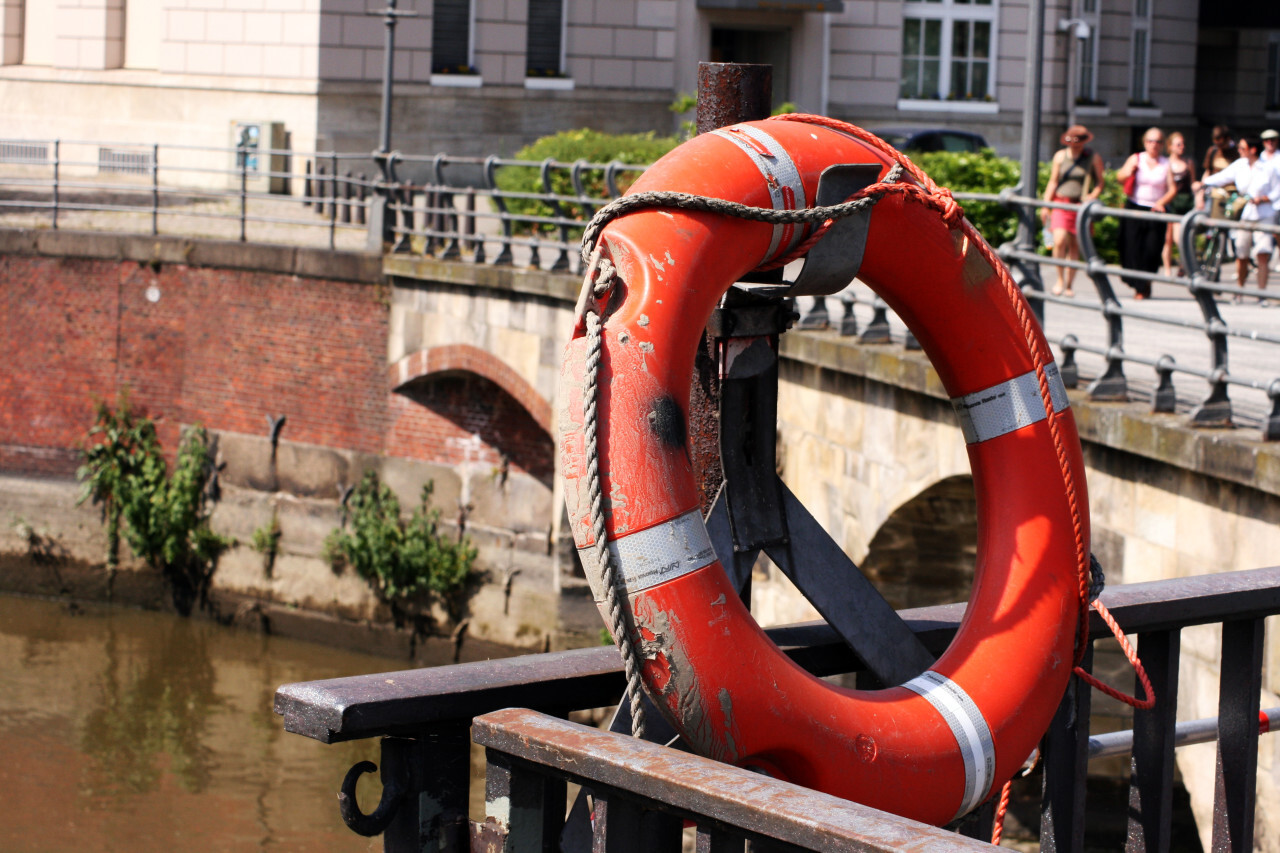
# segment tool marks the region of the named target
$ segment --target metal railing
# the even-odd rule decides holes
[[[74,140],[0,140],[0,222],[51,227],[202,236],[243,241],[319,244],[335,250],[344,236],[344,248],[364,247],[369,199],[377,183],[352,169],[372,168],[370,155],[305,152],[278,149]]]
[[[807,850],[891,850],[932,841],[941,849],[966,849],[956,835],[689,756],[670,747],[637,743],[546,718],[617,702],[625,686],[622,666],[614,647],[601,647],[484,662],[286,685],[276,692],[275,707],[288,731],[328,743],[381,737],[383,798],[373,815],[354,807],[356,779],[374,766],[358,764],[342,783],[342,812],[349,826],[365,835],[383,833],[385,850],[550,849],[557,838],[565,850],[677,850],[679,821],[692,820],[710,850],[741,850],[744,837]],[[1280,567],[1107,588],[1101,598],[1126,631],[1137,636],[1137,646],[1158,699],[1153,709],[1134,713],[1126,850],[1167,850],[1170,842],[1181,631],[1194,625],[1221,625],[1213,850],[1252,850],[1265,617],[1280,613]],[[1074,679],[1041,745],[1040,845],[1043,851],[1081,851],[1086,831],[1085,788],[1090,752],[1091,692]],[[798,664],[819,677],[859,671],[859,661],[824,622],[768,629],[769,636]],[[956,604],[901,611],[900,615],[931,652],[940,654],[957,631],[965,606]],[[468,827],[470,730],[488,751],[487,821]],[[991,802],[952,828],[969,837],[989,838],[993,809]],[[566,779],[594,791],[595,822],[586,820],[582,798],[570,810],[564,794]],[[1092,668],[1092,643],[1111,635],[1095,612],[1084,666]],[[510,707],[540,712],[501,712]]]
[[[645,167],[631,164],[515,160],[499,158],[351,154],[56,140],[0,140],[0,222],[189,234],[268,242],[319,242],[333,249],[388,245],[390,250],[478,264],[508,265],[574,274],[579,273],[578,240],[583,223],[599,208],[621,194]],[[1205,270],[1197,245],[1235,228],[1279,233],[1275,225],[1212,219],[1199,210],[1181,217],[1104,207],[1096,201],[1082,206],[1046,202],[1007,191],[999,195],[958,192],[958,200],[1004,203],[1034,231],[1039,208],[1078,210],[1081,260],[1055,259],[1026,244],[1000,246],[1000,255],[1020,274],[1023,289],[1059,350],[1064,381],[1072,388],[1087,380],[1087,395],[1096,400],[1150,399],[1152,412],[1187,412],[1192,425],[1210,427],[1241,425],[1257,428],[1265,440],[1280,439],[1280,312],[1239,312],[1228,323],[1218,305],[1219,297],[1259,298],[1263,293],[1219,282],[1219,269]],[[1181,258],[1186,275],[1170,276],[1130,270],[1104,262],[1090,236],[1091,224],[1110,217],[1181,224]],[[835,298],[841,315],[833,320],[826,300],[815,299],[798,324],[803,329],[831,328],[867,343],[916,342],[880,299],[855,283]],[[1047,292],[1040,278],[1044,267],[1075,269],[1093,283],[1097,299],[1073,300]],[[1182,298],[1138,304],[1122,301],[1111,282],[1118,276],[1156,283]],[[1174,386],[1178,375],[1202,380],[1208,389],[1197,396]],[[385,218],[371,215],[374,198],[385,201]],[[1135,365],[1151,369],[1145,378]]]

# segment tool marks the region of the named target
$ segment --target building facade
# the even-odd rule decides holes
[[[775,101],[869,126],[955,126],[980,132],[1002,153],[1015,154],[1020,144],[1026,60],[1028,0],[402,0],[395,55],[394,147],[410,153],[508,154],[540,135],[571,127],[670,133],[679,119],[668,107],[679,94],[694,91],[699,60],[766,62],[775,66]],[[7,138],[73,138],[227,146],[242,122],[267,122],[293,150],[365,151],[376,147],[384,48],[384,18],[364,0],[0,0],[0,110]],[[1253,133],[1280,120],[1280,6],[1250,3],[1222,9],[1191,0],[1044,0],[1043,157],[1051,152],[1060,128],[1074,119],[1095,129],[1098,149],[1113,161],[1134,149],[1135,136],[1152,123],[1181,130],[1202,148],[1214,123]]]

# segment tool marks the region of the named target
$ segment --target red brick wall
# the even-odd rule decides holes
[[[387,452],[393,456],[420,458],[446,465],[481,463],[498,467],[505,455],[510,470],[526,472],[550,488],[552,484],[554,445],[549,435],[515,399],[492,381],[473,374],[438,374],[402,386],[391,401],[392,427],[388,436]]]
[[[0,471],[54,475],[74,472],[77,445],[92,422],[93,398],[113,399],[127,385],[136,408],[160,419],[161,442],[174,449],[179,425],[200,422],[212,430],[266,435],[268,415],[288,415],[282,436],[291,441],[449,463],[459,461],[459,441],[480,428],[480,451],[495,462],[505,453],[518,466],[550,482],[551,440],[516,401],[494,384],[478,379],[446,382],[444,396],[425,406],[389,391],[386,358],[388,312],[381,286],[268,273],[166,264],[157,269],[134,262],[15,255],[0,260]],[[151,286],[159,289],[158,302],[146,298]],[[489,421],[475,419],[479,407],[489,412]]]

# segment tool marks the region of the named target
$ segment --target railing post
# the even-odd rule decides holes
[[[553,188],[550,173],[553,161],[548,157],[542,164],[540,172],[543,189],[548,196],[556,195]],[[569,255],[567,247],[562,247],[558,256],[549,269],[554,272],[569,270]],[[564,219],[564,212],[559,200],[551,197],[550,202],[553,217],[560,219]],[[568,244],[568,225],[562,224],[558,226],[562,242]]]
[[[1222,636],[1217,763],[1213,820],[1212,849],[1215,853],[1244,853],[1253,849],[1254,814],[1256,799],[1257,756],[1263,651],[1264,623],[1262,619],[1224,621],[1222,625]]]
[[[1066,692],[1041,746],[1044,784],[1041,811],[1041,853],[1083,853],[1085,790],[1088,756],[1088,739],[1091,704],[1090,687],[1073,675],[1069,680]],[[1088,672],[1092,666],[1093,650],[1091,641],[1082,664]]]
[[[328,231],[329,247],[332,251],[336,246],[336,231],[338,196],[338,161],[336,152],[330,152],[330,190],[329,195],[330,199],[328,211],[329,215],[329,226]]]
[[[487,764],[485,787],[486,809],[486,824],[493,824],[498,832],[506,836],[502,850],[519,851],[545,851],[558,850],[566,803],[566,783],[541,773],[533,768],[498,751],[486,749]]]
[[[1124,357],[1123,322],[1120,312],[1121,305],[1113,290],[1108,276],[1103,269],[1105,263],[1098,254],[1092,236],[1091,225],[1095,212],[1102,204],[1095,198],[1082,206],[1077,219],[1077,233],[1081,260],[1088,264],[1088,273],[1098,292],[1108,335],[1107,362],[1105,371],[1088,386],[1087,390],[1091,400],[1124,401],[1128,399],[1127,380],[1124,371]]]
[[[510,215],[507,210],[504,199],[496,184],[496,172],[498,157],[490,156],[484,161],[483,172],[485,186],[499,214],[502,233],[499,253],[492,261],[492,265],[510,265],[513,261],[511,240],[512,236],[512,225]]]
[[[239,220],[240,232],[240,242],[246,242],[247,184],[247,160],[248,148],[241,146],[237,150],[237,158],[240,168],[240,216]]]
[[[158,176],[158,160],[159,144],[153,144],[152,149],[151,166],[152,188],[152,211],[151,232],[153,236],[158,234],[159,183]]]
[[[59,202],[60,198],[59,187],[60,163],[60,140],[55,139],[53,142],[53,172],[52,195],[52,229],[57,231],[58,225]]]
[[[1139,634],[1138,651],[1157,700],[1153,709],[1135,709],[1131,761],[1127,853],[1156,853],[1169,850],[1171,841],[1172,794],[1175,764],[1174,754],[1180,651],[1180,630],[1171,630]]]

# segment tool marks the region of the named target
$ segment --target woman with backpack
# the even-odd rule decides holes
[[[1072,204],[1082,204],[1098,197],[1104,185],[1104,165],[1101,157],[1085,145],[1094,137],[1084,125],[1073,125],[1060,137],[1064,148],[1055,153],[1051,162],[1050,173],[1044,196],[1047,201]],[[1072,210],[1041,208],[1041,214],[1052,234],[1054,259],[1079,260],[1080,254],[1077,233],[1077,212]],[[1056,266],[1057,280],[1051,292],[1055,295],[1074,297],[1073,282],[1076,270],[1070,267]]]

